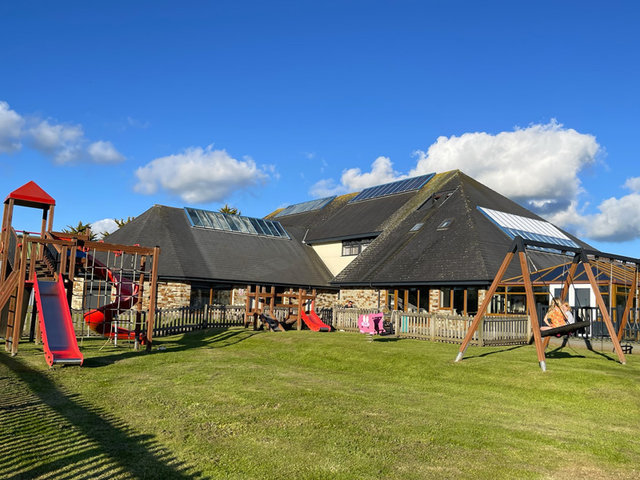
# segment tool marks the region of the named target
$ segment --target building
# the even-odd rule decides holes
[[[109,236],[109,242],[161,246],[158,295],[158,306],[212,303],[243,303],[246,285],[274,286],[281,290],[292,288],[318,289],[317,308],[352,301],[357,307],[414,311],[448,310],[464,314],[474,314],[515,235],[537,235],[561,244],[591,249],[589,245],[550,224],[525,208],[456,170],[438,174],[430,174],[368,188],[360,192],[295,204],[258,219],[224,214],[191,208],[178,208],[156,205]],[[504,288],[502,301],[497,300],[494,308],[513,313],[524,312],[524,296],[517,290]],[[535,270],[560,264],[559,255],[548,250],[529,254]],[[540,288],[541,302],[548,302],[548,294]],[[508,275],[517,276],[520,272],[514,265]]]

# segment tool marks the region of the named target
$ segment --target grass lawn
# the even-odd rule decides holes
[[[482,479],[551,478],[634,479],[640,477],[640,363],[637,356],[628,356],[627,366],[616,363],[614,355],[569,348],[548,354],[546,374],[539,369],[534,347],[469,348],[464,362],[453,364],[458,346],[382,337],[370,343],[361,334],[298,332],[274,333],[227,329],[159,339],[150,354],[109,346],[100,351],[103,341],[84,342],[85,366],[48,368],[39,347],[24,343],[17,358],[0,352],[0,478],[158,478],[361,479],[478,478]]]

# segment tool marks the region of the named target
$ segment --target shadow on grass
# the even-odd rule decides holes
[[[482,354],[472,355],[465,356],[465,358],[471,359],[472,358],[479,358],[486,357],[492,355],[499,354],[511,351],[525,347],[527,345],[515,345],[517,346],[513,346],[506,348],[504,348],[499,350],[495,350],[483,353]]]
[[[576,353],[571,353],[564,350],[564,344],[550,351],[546,352],[546,358],[586,358],[586,356]],[[612,356],[596,350],[592,348],[587,348],[590,352],[601,357],[609,361],[616,363],[618,362],[617,358],[612,357]]]
[[[179,338],[167,337],[154,337],[153,348],[150,352],[129,350],[118,351],[107,355],[98,355],[94,357],[86,358],[83,364],[83,368],[92,368],[101,367],[112,364],[125,359],[142,355],[156,355],[199,348],[223,348],[237,344],[263,332],[243,329],[231,329],[224,327],[222,328],[196,331],[182,334]]]
[[[2,478],[15,480],[20,479],[52,478],[61,479],[84,478],[159,478],[176,479],[201,478],[201,474],[177,460],[150,436],[137,434],[121,420],[110,414],[97,408],[81,397],[65,392],[47,375],[6,354],[0,354],[0,426],[0,470]]]

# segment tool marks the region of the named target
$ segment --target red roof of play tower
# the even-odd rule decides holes
[[[55,200],[33,181],[30,181],[9,194],[5,200],[5,204],[10,199],[14,199],[16,205],[35,207],[39,207],[43,205],[55,205]]]

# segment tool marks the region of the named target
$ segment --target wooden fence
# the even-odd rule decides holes
[[[212,328],[244,326],[245,305],[208,305],[203,308],[195,309],[188,307],[157,309],[154,331],[154,337],[171,335]],[[395,311],[385,315],[385,322],[393,328],[393,332],[399,337],[420,339],[453,343],[461,343],[473,319],[469,317],[440,313],[409,313]],[[484,317],[480,326],[472,339],[471,344],[483,346],[524,344],[528,342],[531,329],[528,315],[515,315],[503,316],[491,315]],[[334,308],[321,311],[323,320],[339,331],[358,332],[357,322],[360,315],[380,312],[375,309]],[[82,338],[100,336],[87,328],[81,310],[71,310],[77,337]],[[133,330],[138,312],[133,309],[118,315],[117,327]],[[288,309],[276,309],[275,316],[281,320],[288,314]],[[139,313],[142,326],[146,321],[146,312]]]
[[[181,307],[157,309],[153,333],[154,337],[171,335],[205,329],[238,326],[244,326],[244,305],[206,305],[198,310],[190,307]],[[147,311],[137,312],[134,308],[118,314],[114,327],[124,328],[130,330],[134,330],[138,313],[144,329]],[[72,310],[72,316],[77,338],[94,336],[101,337],[101,335],[90,330],[84,321],[84,312],[80,310]]]
[[[452,343],[462,343],[465,336],[474,318],[472,317],[439,313],[426,313],[422,314],[394,311],[391,316],[395,332],[398,337],[413,338]],[[485,316],[477,330],[472,337],[471,344],[480,346],[493,345],[502,345],[525,344],[529,341],[530,329],[529,318],[525,315],[509,316]]]
[[[333,311],[332,319],[322,317],[324,321],[332,326],[337,331],[358,332],[358,319],[360,315],[367,314],[379,313],[379,310],[375,309],[340,308],[334,308]]]

